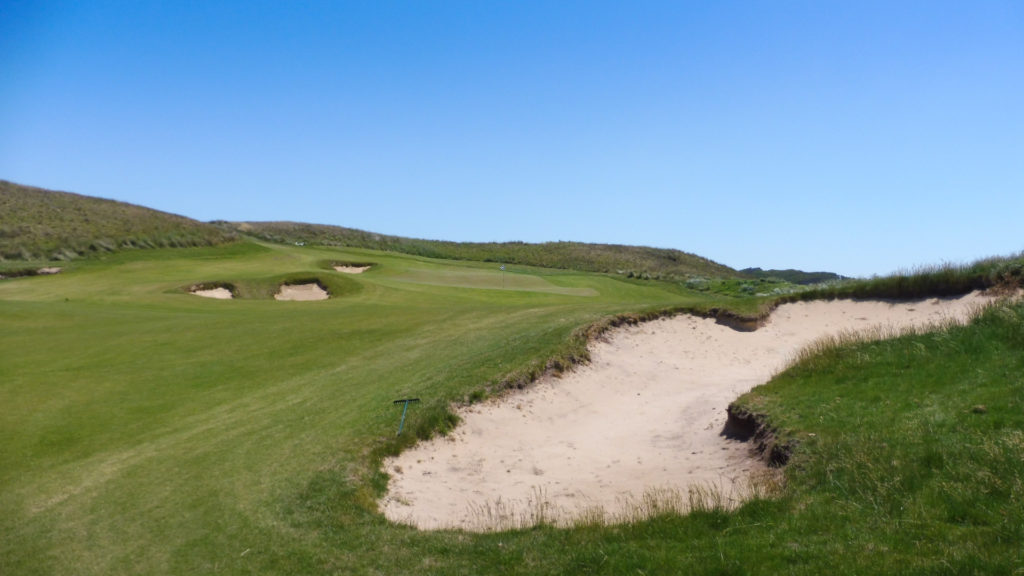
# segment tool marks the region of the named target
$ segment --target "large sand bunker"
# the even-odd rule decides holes
[[[275,300],[288,301],[310,301],[327,300],[329,296],[328,292],[317,283],[310,283],[306,284],[296,284],[292,285],[286,284],[281,286],[278,293],[274,295]]]
[[[486,530],[529,523],[540,507],[548,521],[593,515],[595,509],[603,510],[606,518],[629,517],[645,494],[670,492],[686,496],[691,488],[714,486],[727,496],[743,490],[747,480],[765,466],[751,455],[747,444],[722,437],[727,405],[737,397],[769,379],[803,347],[823,336],[875,328],[902,329],[950,320],[963,321],[988,298],[975,293],[961,298],[895,303],[841,300],[788,304],[778,307],[765,326],[753,332],[739,332],[708,319],[685,315],[619,329],[591,346],[592,362],[560,378],[545,378],[524,392],[460,410],[462,422],[451,435],[420,444],[383,464],[391,477],[388,492],[379,505],[389,519],[426,529],[451,528]]]

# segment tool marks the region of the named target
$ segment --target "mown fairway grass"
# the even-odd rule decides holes
[[[0,418],[0,574],[92,573],[281,572],[365,570],[392,562],[391,538],[413,537],[408,530],[391,528],[374,513],[374,499],[385,482],[373,469],[374,459],[393,437],[399,415],[390,401],[415,394],[424,400],[410,412],[408,440],[446,422],[447,405],[563,350],[573,330],[614,312],[699,303],[652,287],[640,287],[602,276],[510,268],[503,280],[495,265],[454,264],[381,254],[239,243],[219,248],[127,252],[73,264],[61,275],[4,280],[0,285],[0,396],[3,408]],[[326,302],[277,302],[255,287],[283,277],[321,277],[338,296]],[[251,297],[230,301],[213,301],[189,295],[182,289],[203,282],[233,282]],[[357,277],[334,272],[324,263],[347,260],[376,262],[372,271]]]
[[[627,282],[607,276],[523,268],[506,271],[504,291],[496,265],[438,261],[366,251],[242,243],[213,248],[125,252],[72,263],[62,275],[0,280],[0,574],[430,574],[1011,573],[1022,570],[1024,446],[1024,310],[1019,306],[997,308],[972,327],[832,350],[808,359],[740,401],[768,415],[785,439],[797,440],[783,495],[732,511],[702,510],[686,517],[666,516],[622,526],[546,527],[500,534],[426,533],[387,523],[374,509],[386,483],[376,459],[421,435],[452,425],[445,407],[573,352],[573,331],[613,314],[679,307],[757,309],[755,300],[717,300],[656,282]],[[327,302],[275,302],[269,289],[281,279],[318,279],[338,295]],[[189,296],[182,289],[206,282],[230,283],[245,297],[230,302]],[[399,412],[391,400],[418,395],[402,438],[395,440]],[[335,261],[376,263],[364,276],[348,276],[329,270]]]

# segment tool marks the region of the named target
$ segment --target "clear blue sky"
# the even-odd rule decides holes
[[[823,270],[864,276],[922,264],[963,261],[1024,251],[1024,1],[728,2],[567,1],[365,2],[27,2],[4,0],[0,6],[0,179],[126,201],[204,220],[289,220],[333,224],[398,235],[459,241],[564,240],[649,245],[693,252],[731,266]]]

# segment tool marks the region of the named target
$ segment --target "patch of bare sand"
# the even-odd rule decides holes
[[[365,272],[371,268],[371,266],[347,266],[337,265],[333,267],[336,271],[349,274],[361,274]]]
[[[191,291],[191,294],[203,297],[217,299],[233,299],[233,294],[229,289],[221,287],[208,289],[196,289]]]
[[[329,296],[328,292],[319,285],[315,283],[308,284],[282,285],[278,293],[274,295],[275,300],[288,301],[310,301],[327,300]]]
[[[708,319],[684,315],[617,330],[591,346],[592,362],[560,378],[545,378],[526,391],[459,411],[463,421],[450,436],[425,442],[383,463],[391,478],[388,492],[378,505],[389,519],[424,529],[455,528],[486,530],[531,522],[540,502],[547,520],[566,521],[600,508],[609,519],[633,515],[643,495],[665,490],[686,496],[691,488],[715,486],[727,497],[740,498],[748,480],[765,468],[761,461],[751,456],[748,445],[721,437],[728,403],[755,386],[765,382],[805,346],[824,336],[881,327],[895,330],[952,320],[963,321],[987,299],[976,293],[957,299],[936,299],[906,303],[837,300],[780,305],[765,326],[753,332],[739,332]]]

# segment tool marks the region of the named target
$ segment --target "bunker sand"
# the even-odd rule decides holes
[[[389,520],[426,529],[457,528],[482,531],[528,524],[541,507],[548,521],[563,522],[601,510],[605,518],[628,517],[644,494],[658,491],[682,494],[684,502],[690,489],[711,486],[736,502],[751,477],[765,470],[763,462],[751,455],[749,445],[722,437],[728,403],[778,372],[799,350],[823,336],[878,328],[899,330],[953,320],[963,322],[989,299],[975,292],[959,299],[935,299],[905,303],[839,300],[784,304],[774,311],[766,325],[753,332],[740,332],[707,319],[684,315],[618,329],[591,345],[592,362],[558,378],[544,378],[527,390],[460,410],[462,422],[450,436],[422,443],[383,464],[391,477],[388,492],[378,505]]]
[[[372,266],[354,266],[336,265],[332,268],[339,272],[350,274],[361,274],[369,270]]]
[[[206,289],[196,289],[191,291],[191,294],[202,297],[217,299],[233,299],[233,294],[229,289],[221,287],[216,288]]]
[[[310,283],[308,284],[282,285],[279,290],[274,296],[275,300],[286,301],[312,301],[327,300],[329,297],[329,293],[316,283]]]

